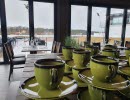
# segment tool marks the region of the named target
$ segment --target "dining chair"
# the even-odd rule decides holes
[[[14,53],[12,43],[13,42],[9,41],[6,43],[8,44],[8,48],[10,48],[10,52],[13,58],[19,58],[24,57],[25,59],[25,55],[23,54],[14,55]]]
[[[101,49],[100,42],[95,42],[97,43],[93,43],[93,46],[98,46],[99,50]]]
[[[61,43],[62,42],[56,42],[56,46],[55,50],[56,48],[55,53],[60,53]]]
[[[126,41],[125,43],[125,47],[130,48],[130,41]]]
[[[58,42],[54,41],[53,41],[51,53],[55,53],[56,51],[56,43]]]
[[[14,67],[14,65],[25,64],[26,59],[24,57],[18,58],[13,58],[12,54],[11,53],[11,49],[8,42],[4,44],[4,47],[9,61],[10,67],[9,73],[9,77],[8,80],[10,81],[11,74],[13,73],[13,69],[14,69],[25,68],[23,67]]]

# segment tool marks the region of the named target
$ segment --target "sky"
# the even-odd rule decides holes
[[[28,15],[28,11],[25,7],[25,4],[29,3],[27,1],[15,0],[5,0],[6,8],[6,14],[7,22],[7,26],[23,26],[27,27],[29,26]],[[54,5],[49,3],[42,3],[34,2],[34,24],[35,28],[39,27],[44,28],[54,28]],[[86,30],[87,24],[87,7],[85,6],[72,6],[71,21],[71,28],[74,29],[81,29]],[[104,28],[106,15],[106,8],[93,7],[92,12],[92,30],[102,30],[103,32]],[[122,10],[116,9],[112,9],[112,12],[110,13],[119,13],[124,11]],[[99,13],[99,16],[96,14]]]

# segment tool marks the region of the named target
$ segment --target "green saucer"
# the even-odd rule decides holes
[[[22,94],[27,97],[31,99],[41,99],[39,100],[44,99],[51,99],[62,98],[69,94],[74,93],[77,88],[78,87],[76,81],[71,78],[67,76],[64,76],[63,79],[60,84],[58,88],[59,89],[53,90],[47,90],[43,91],[43,95],[41,98],[38,94],[39,86],[35,78],[36,77],[32,77],[26,80],[21,84],[20,89]]]
[[[91,97],[90,93],[88,89],[89,88],[85,88],[79,92],[77,96],[77,99],[80,100],[93,100]],[[107,92],[106,95],[107,100],[121,100],[121,98],[116,95],[112,92]],[[97,96],[100,96],[98,95],[94,95],[97,99],[98,100],[99,100]]]
[[[124,79],[121,75],[116,75],[116,77],[111,81],[113,82],[105,83],[107,82],[102,82],[94,78],[94,77],[91,73],[90,69],[88,69],[80,71],[78,77],[79,75],[79,78],[87,84],[89,84],[94,87],[101,89],[108,90],[121,90],[128,87],[130,84],[129,85],[129,80]]]
[[[129,77],[130,77],[130,67],[122,67],[118,69],[118,72]]]

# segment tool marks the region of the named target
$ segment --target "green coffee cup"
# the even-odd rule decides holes
[[[106,45],[105,45],[103,49],[112,49],[116,50],[117,48],[117,46],[108,44]]]
[[[78,94],[77,96],[78,100],[91,100],[89,93],[88,88],[83,88]]]
[[[101,53],[102,55],[111,57],[115,58],[119,58],[119,50],[107,49],[103,49]]]
[[[125,54],[127,59],[129,59],[130,52],[130,48],[126,48],[128,49],[125,49]]]
[[[35,71],[35,75],[36,79],[39,84],[40,88],[38,94],[41,95],[42,95],[42,91],[45,90],[51,90],[56,89],[61,82],[62,79],[64,74],[64,69],[65,63],[60,60],[54,59],[39,59],[41,60],[37,60],[34,64],[35,68],[34,71]]]
[[[90,51],[82,49],[77,49],[73,50],[73,59],[75,64],[77,68],[81,68],[86,67],[87,63],[88,64],[90,60]]]
[[[122,100],[118,95],[117,97],[117,93],[116,95],[115,92],[107,90],[102,89],[101,87],[99,88],[98,88],[88,85],[89,95],[90,93],[90,99],[88,100]]]
[[[65,60],[72,60],[72,54],[73,48],[69,46],[66,46],[62,47],[62,52]]]
[[[73,60],[68,60],[64,62],[66,63],[65,66],[65,72],[72,72],[72,68],[74,65],[74,64]]]
[[[99,80],[100,81],[107,82],[111,82],[111,81],[116,75],[118,67],[118,63],[116,59],[106,56],[98,55],[96,56],[92,56],[90,62],[90,64],[91,72],[95,79]]]
[[[73,78],[78,82],[83,82],[78,76],[79,71],[83,70],[81,69],[76,69],[76,67],[72,67]]]

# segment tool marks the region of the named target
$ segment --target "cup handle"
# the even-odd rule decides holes
[[[83,60],[83,64],[85,64],[86,59],[84,58],[86,58],[86,54],[83,54],[82,56]]]
[[[51,86],[55,85],[56,82],[57,84],[58,78],[58,72],[56,68],[52,68],[50,71],[51,76],[51,80],[50,84]]]
[[[117,71],[114,65],[109,65],[110,75],[105,78],[109,81],[112,81],[110,80],[116,76],[116,74]]]

